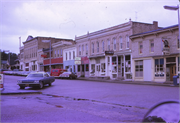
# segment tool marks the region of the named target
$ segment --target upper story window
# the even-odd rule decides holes
[[[150,52],[154,52],[154,40],[150,40]]]
[[[59,51],[58,49],[57,56],[58,58],[59,56]]]
[[[75,59],[75,51],[73,51],[73,59]]]
[[[102,52],[104,52],[104,41],[102,41]]]
[[[99,42],[97,42],[97,52],[99,52]]]
[[[82,45],[82,55],[84,55],[84,45]]]
[[[108,51],[110,51],[110,40],[108,39],[107,43],[108,41]]]
[[[86,55],[88,55],[88,44],[86,44]]]
[[[67,59],[67,51],[66,53],[66,61]]]
[[[180,43],[179,36],[177,36],[177,48],[180,49]]]
[[[63,53],[63,52],[61,48],[61,57]]]
[[[69,52],[69,60],[71,60],[71,52]]]
[[[122,37],[121,38],[120,36],[119,41],[120,50],[122,50],[123,46]]]
[[[79,55],[81,55],[81,45],[79,45]]]
[[[139,54],[142,54],[143,52],[143,43],[141,42],[139,42]]]
[[[116,50],[116,38],[113,38],[113,49]]]
[[[55,49],[54,56],[56,59],[56,51]]]
[[[92,43],[92,53],[94,53],[94,43]]]
[[[126,48],[129,49],[129,36],[127,34],[126,39]]]

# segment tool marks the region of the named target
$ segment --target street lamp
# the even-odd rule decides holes
[[[179,41],[180,39],[180,24],[179,11],[179,5],[175,6],[164,6],[164,9],[173,10],[178,10],[178,20],[179,32]]]
[[[49,69],[51,73],[51,40],[42,40],[42,42],[46,43],[50,43],[50,47],[49,52],[50,56],[50,60]]]

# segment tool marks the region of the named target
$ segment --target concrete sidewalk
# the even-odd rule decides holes
[[[80,80],[93,81],[91,82],[95,81],[102,82],[114,83],[127,84],[131,84],[144,85],[159,86],[175,87],[179,87],[179,83],[178,85],[174,85],[172,81],[168,82],[160,82],[146,81],[133,81],[121,80],[117,80],[105,79],[101,78],[103,79],[99,78],[94,78],[96,77],[92,78],[84,77],[80,77],[76,79]]]

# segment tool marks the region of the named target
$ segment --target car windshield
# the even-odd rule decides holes
[[[71,74],[71,72],[65,72],[62,74]]]
[[[30,74],[26,77],[43,77],[43,74],[39,74],[35,73],[34,74]]]

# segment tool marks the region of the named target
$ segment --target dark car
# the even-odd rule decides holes
[[[3,74],[5,70],[6,71],[10,71],[7,69],[0,69],[0,74]]]
[[[77,75],[75,73],[71,72],[65,72],[61,74],[60,73],[59,78],[63,78],[76,79],[77,77]]]
[[[50,84],[48,85],[51,86],[51,83],[55,81],[55,78],[51,76],[45,72],[32,72],[30,73],[29,73],[27,77],[24,79],[18,80],[18,84],[20,87],[20,89],[24,89],[26,87],[39,87],[40,89],[44,87],[43,86],[46,84]]]

